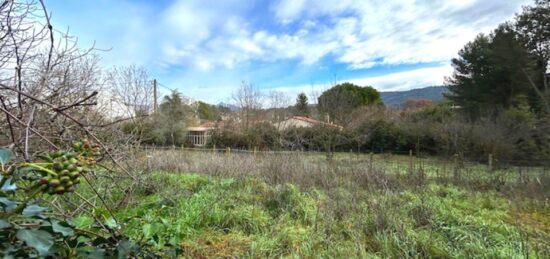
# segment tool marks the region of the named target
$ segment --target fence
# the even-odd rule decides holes
[[[435,179],[435,180],[452,179],[456,180],[467,179],[474,181],[522,182],[539,181],[549,175],[550,164],[546,161],[522,161],[526,163],[518,164],[513,161],[502,161],[494,160],[492,155],[488,155],[485,162],[466,161],[457,156],[453,156],[449,158],[428,156],[424,154],[417,154],[413,151],[405,152],[377,154],[373,153],[343,152],[334,153],[330,160],[324,159],[328,156],[326,152],[304,151],[283,151],[261,150],[256,149],[248,150],[225,148],[197,148],[175,147],[141,146],[147,157],[147,168],[151,170],[165,170],[188,171],[202,173],[204,171],[221,172],[225,170],[263,172],[269,169],[260,167],[267,165],[273,167],[268,160],[275,160],[281,163],[293,163],[302,170],[319,170],[307,164],[317,164],[330,163],[338,167],[347,167],[351,170],[360,171],[371,171],[376,170],[395,175]],[[278,168],[274,172],[279,173]]]
[[[486,165],[488,170],[494,170],[510,168],[525,167],[523,168],[535,167],[550,168],[550,158],[546,160],[525,160],[503,159],[497,159],[491,154],[474,161],[468,160],[456,155],[446,157],[442,156],[433,156],[428,153],[415,151],[411,150],[407,151],[391,151],[383,153],[374,152],[367,150],[360,152],[352,150],[348,152],[334,152],[330,153],[324,151],[274,150],[261,150],[255,147],[251,149],[219,148],[214,147],[210,148],[192,148],[181,146],[141,146],[140,149],[153,151],[156,150],[176,150],[196,152],[207,152],[221,154],[241,154],[264,155],[289,154],[294,154],[302,156],[326,156],[330,154],[338,158],[343,158],[347,157],[357,159],[367,159],[370,157],[381,157],[392,158],[399,157],[404,160],[403,156],[413,160],[421,159],[426,160],[440,161],[441,164],[454,163],[463,164],[460,166],[473,165],[479,166]]]

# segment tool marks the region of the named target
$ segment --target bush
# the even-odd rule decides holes
[[[410,150],[412,145],[408,141],[408,139],[405,133],[395,122],[383,120],[375,120],[377,121],[368,122],[364,124],[357,129],[357,134],[365,136],[366,141],[362,147],[362,150],[370,150],[376,152],[401,151],[406,151]]]

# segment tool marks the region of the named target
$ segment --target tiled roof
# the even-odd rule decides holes
[[[330,127],[341,128],[343,128],[340,126],[335,124],[323,122],[309,117],[303,116],[294,116],[290,119],[294,119],[303,121],[316,125],[320,124],[325,125]]]

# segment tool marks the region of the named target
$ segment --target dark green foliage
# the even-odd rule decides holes
[[[310,111],[308,105],[308,100],[307,96],[303,93],[300,93],[297,97],[295,107],[294,106],[295,110],[294,115],[306,116],[310,115]]]
[[[217,148],[226,148],[228,147],[233,148],[244,149],[248,149],[249,146],[246,137],[238,132],[227,130],[216,130],[213,131],[210,139],[206,146],[210,148],[215,146]]]
[[[197,109],[198,113],[199,119],[211,121],[218,120],[221,118],[220,112],[216,106],[205,103],[199,100]]]
[[[274,126],[269,123],[261,123],[249,128],[246,132],[246,136],[249,147],[256,147],[263,150],[278,150],[282,147],[281,140],[281,134]]]
[[[66,152],[55,152],[44,155],[45,161],[34,163],[29,162],[18,164],[11,161],[11,151],[6,149],[0,149],[0,255],[5,258],[41,258],[45,257],[64,258],[92,258],[137,256],[140,251],[139,247],[124,237],[113,233],[118,226],[108,223],[113,220],[111,215],[99,209],[95,210],[96,218],[106,220],[97,225],[91,217],[82,216],[72,221],[54,216],[49,208],[44,206],[42,196],[49,192],[44,188],[43,175],[48,174],[54,176],[61,173],[54,166],[56,158],[71,158],[70,153]],[[77,162],[85,164],[86,150],[90,148],[85,145],[79,152],[81,159]],[[64,192],[54,194],[64,195]],[[66,180],[60,184],[67,184]],[[107,230],[104,226],[111,227]],[[50,184],[55,180],[50,180]]]
[[[187,142],[186,133],[186,114],[190,113],[190,108],[184,104],[180,92],[174,91],[170,95],[165,97],[156,112],[155,112],[146,118],[141,120],[133,120],[122,125],[123,131],[129,134],[134,135],[136,139],[143,143],[161,145],[181,145]]]
[[[473,41],[467,44],[459,53],[459,57],[451,60],[456,73],[447,81],[450,92],[447,97],[461,107],[469,119],[478,119],[482,117],[493,116],[513,107],[528,105],[529,110],[541,114],[550,112],[550,93],[546,73],[550,56],[550,4],[549,0],[536,0],[534,6],[525,6],[523,12],[517,15],[514,23],[507,23],[500,25],[491,35],[480,35]]]
[[[550,101],[550,86],[546,75],[548,64],[550,57],[550,27],[550,1],[546,0],[536,0],[535,5],[524,7],[524,11],[516,17],[516,30],[527,48],[530,52],[535,60],[534,73],[532,80],[538,90],[538,93],[533,93],[529,96],[532,108],[539,112],[546,108],[546,114],[550,112],[548,104]]]
[[[251,150],[255,148],[263,150],[277,150],[282,147],[281,140],[281,133],[272,125],[268,123],[261,123],[251,127],[243,132],[238,132],[226,130],[218,130],[214,131],[207,146],[207,147],[211,147],[215,146],[219,148],[224,148],[228,147],[236,149],[247,149]]]
[[[531,93],[532,89],[528,81],[527,75],[532,76],[532,61],[527,50],[518,39],[517,35],[508,24],[503,24],[490,35],[480,35],[473,41],[467,44],[459,53],[459,58],[452,59],[452,64],[455,70],[454,75],[447,81],[450,93],[446,97],[462,108],[470,119],[476,119],[482,116],[492,115],[514,106],[520,105],[526,101],[526,97]]]
[[[407,141],[406,133],[394,122],[382,120],[378,120],[366,123],[357,129],[357,134],[365,135],[367,140],[361,150],[369,150],[375,152],[407,151],[411,149],[411,145]]]
[[[351,116],[352,112],[359,107],[371,105],[381,105],[382,103],[379,92],[375,89],[369,86],[362,87],[349,83],[344,83],[337,85],[326,91],[318,98],[318,108],[322,113],[330,115],[331,119],[337,123],[345,126],[352,117]]]

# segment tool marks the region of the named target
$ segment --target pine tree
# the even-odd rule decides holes
[[[303,93],[299,93],[297,97],[295,107],[295,115],[305,116],[309,116],[310,115],[310,111],[308,105],[308,100],[307,96]]]
[[[486,115],[495,115],[499,112],[518,105],[532,92],[527,76],[532,74],[532,60],[527,50],[520,41],[518,37],[509,24],[503,24],[490,35],[479,34],[474,41],[468,43],[459,53],[459,57],[452,59],[452,65],[455,71],[447,81],[449,92],[446,97],[461,107],[471,120]]]

